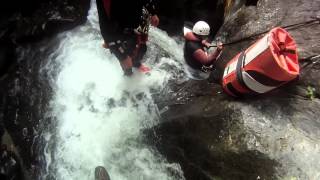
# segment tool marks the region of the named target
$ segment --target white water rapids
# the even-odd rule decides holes
[[[144,143],[143,130],[152,127],[158,123],[159,113],[152,99],[152,93],[160,91],[175,72],[181,71],[182,45],[177,44],[174,40],[158,29],[151,29],[149,47],[146,57],[146,64],[152,68],[152,74],[148,76],[135,72],[133,77],[124,77],[118,61],[108,50],[101,47],[102,39],[100,34],[95,1],[93,0],[89,14],[87,23],[73,30],[59,35],[60,43],[59,48],[49,56],[48,62],[42,70],[56,74],[51,82],[54,91],[54,95],[51,101],[51,109],[47,115],[55,118],[54,134],[50,132],[46,133],[46,164],[43,180],[49,177],[60,180],[87,180],[94,179],[94,167],[99,166],[105,166],[110,175],[112,180],[123,180],[130,179],[149,180],[184,179],[183,174],[179,165],[169,163],[156,151]],[[158,57],[159,47],[173,58]],[[164,66],[171,67],[171,72],[165,71]],[[156,64],[155,59],[160,59]]]

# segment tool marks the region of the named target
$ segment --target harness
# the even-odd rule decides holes
[[[139,18],[138,27],[136,28],[124,28],[121,33],[125,36],[130,36],[134,37],[135,35],[136,46],[133,52],[132,57],[136,57],[139,52],[139,51],[143,45],[145,45],[148,40],[148,35],[150,23],[150,18],[151,14],[146,6],[150,6],[149,2],[148,4],[143,5],[141,11],[141,15]],[[127,42],[124,37],[123,40],[120,36],[120,38],[116,38],[116,40],[108,43],[107,45],[110,47],[114,46],[118,46],[120,48],[118,48],[121,53],[124,53],[128,42]],[[105,9],[106,9],[106,12],[109,16],[110,12],[110,0],[103,0]]]
[[[151,14],[145,6],[143,6],[142,10],[142,14],[140,18],[140,23],[138,27],[134,30],[136,32],[134,33],[141,34],[148,34],[150,25],[150,18]]]
[[[216,67],[212,64],[208,66],[204,65],[202,65],[201,70],[203,72],[207,73],[213,71],[215,68]],[[219,54],[216,58],[217,61],[220,57],[222,53],[222,49],[219,53]],[[207,51],[211,48],[210,47],[208,48],[204,47],[204,51],[208,52]]]

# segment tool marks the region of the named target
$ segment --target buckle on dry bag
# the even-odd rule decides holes
[[[294,49],[290,49],[286,47],[284,42],[280,42],[278,45],[280,49],[280,53],[285,53],[296,54],[296,51]]]
[[[204,64],[201,68],[201,70],[202,72],[207,73],[213,70],[213,66],[212,65],[210,66],[205,66]]]

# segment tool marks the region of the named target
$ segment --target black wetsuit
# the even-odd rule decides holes
[[[155,4],[154,0],[96,0],[99,17],[99,21],[101,33],[105,42],[109,47],[111,52],[120,60],[124,60],[127,56],[131,56],[136,49],[137,43],[137,36],[133,30],[139,27],[143,22],[142,18],[143,12],[143,7],[146,7],[151,16],[155,14]],[[136,56],[133,60],[133,65],[137,67],[140,65],[140,61],[145,53],[147,49],[145,44],[141,44],[139,50]],[[111,1],[110,9],[106,10],[104,5],[105,1]]]
[[[202,41],[189,41],[189,40],[185,42],[184,53],[184,57],[187,64],[194,69],[201,70],[202,70],[203,64],[194,58],[194,52],[200,49],[203,49],[204,47],[201,42]]]

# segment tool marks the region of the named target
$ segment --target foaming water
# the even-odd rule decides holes
[[[157,124],[159,118],[156,106],[153,102],[152,95],[163,88],[172,75],[181,70],[180,61],[182,57],[181,47],[163,32],[154,28],[150,31],[151,37],[150,48],[146,56],[147,64],[151,66],[153,70],[150,76],[135,72],[133,77],[124,77],[118,61],[108,50],[101,47],[102,41],[99,31],[95,1],[92,1],[87,23],[76,29],[60,35],[61,42],[59,48],[49,56],[49,61],[45,67],[51,74],[56,74],[51,81],[54,92],[54,96],[51,102],[51,111],[47,114],[57,121],[54,130],[54,134],[48,132],[46,137],[47,143],[46,149],[47,171],[45,176],[57,179],[80,180],[94,179],[94,168],[100,165],[105,166],[113,180],[138,179],[184,179],[183,174],[179,165],[169,163],[154,150],[143,142],[145,138],[142,131]],[[158,58],[156,47],[160,46],[164,50],[168,49],[167,45],[151,40],[156,37],[161,42],[170,42],[169,58]],[[164,63],[170,66],[171,72],[167,72],[163,67]],[[49,150],[48,144],[55,148]],[[159,62],[155,64],[157,57]]]

